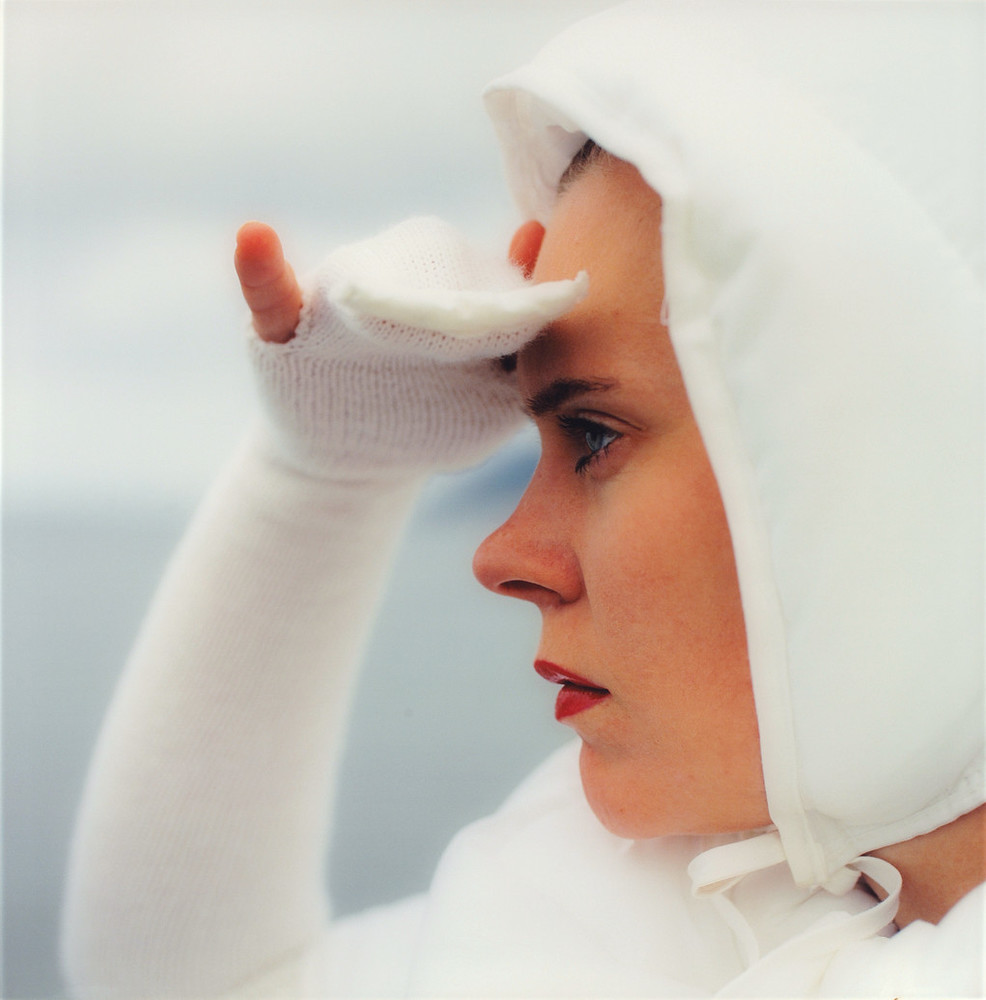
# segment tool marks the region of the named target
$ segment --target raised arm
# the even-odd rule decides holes
[[[309,475],[281,458],[265,423],[254,431],[214,485],[169,566],[115,696],[93,763],[76,839],[65,916],[65,968],[72,991],[81,996],[197,996],[226,992],[280,964],[285,996],[299,991],[303,968],[290,960],[317,937],[327,918],[323,870],[332,779],[358,654],[389,557],[414,495],[417,476],[403,475],[369,484]],[[257,284],[246,296],[260,322],[276,315],[294,330],[300,306],[257,302],[270,288]]]
[[[258,335],[249,339],[265,415],[208,495],[167,571],[115,696],[93,761],[73,850],[65,917],[64,956],[69,985],[77,995],[124,996],[209,996],[265,981],[281,997],[304,992],[305,955],[327,921],[323,871],[334,768],[359,653],[391,553],[419,484],[430,469],[474,462],[510,433],[519,416],[516,388],[495,358],[514,350],[565,304],[524,299],[529,290],[516,272],[475,254],[435,220],[413,220],[380,237],[336,252],[306,284],[299,316],[297,287],[272,230],[251,223],[240,231],[237,266]],[[450,270],[484,277],[478,291],[434,287],[435,259],[456,260],[466,255],[468,267]],[[491,334],[461,332],[478,319],[502,324]],[[415,316],[415,327],[398,321],[402,308]]]

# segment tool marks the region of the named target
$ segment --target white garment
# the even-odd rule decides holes
[[[77,840],[66,922],[66,962],[77,993],[102,995],[417,996],[909,996],[982,994],[983,886],[962,900],[936,928],[917,921],[891,937],[896,871],[861,854],[938,827],[983,802],[983,519],[982,148],[970,147],[981,106],[981,4],[635,2],[577,25],[487,96],[523,213],[549,218],[559,175],[587,135],[636,166],[664,200],[662,245],[671,336],[728,512],[743,596],[769,804],[776,829],[738,837],[625,842],[604,832],[584,802],[570,749],[557,754],[491,818],[465,830],[446,852],[427,897],[328,926],[319,888],[330,780],[360,639],[422,466],[352,472],[334,451],[330,467],[279,424],[246,447],[216,488],[171,568],[115,704],[92,773]],[[313,390],[310,367],[275,360],[291,353],[265,349],[275,404]],[[880,905],[852,884],[865,864],[891,895]]]
[[[294,339],[283,345],[249,341],[266,413],[214,486],[168,568],[111,706],[91,767],[73,849],[65,911],[64,966],[75,992],[91,996],[209,995],[255,979],[317,939],[327,916],[322,893],[327,811],[355,664],[397,538],[426,470],[473,462],[503,441],[522,418],[515,377],[499,363],[585,294],[585,278],[533,287],[498,254],[477,250],[440,220],[412,219],[370,240],[339,249],[305,283],[304,305]]]
[[[557,751],[494,815],[463,830],[446,850],[428,894],[336,922],[307,960],[295,986],[300,995],[339,997],[710,997],[875,997],[980,996],[983,987],[981,953],[986,886],[961,901],[937,928],[917,921],[892,937],[876,936],[836,950],[819,943],[818,927],[836,928],[873,905],[871,896],[857,888],[838,899],[823,890],[798,888],[782,866],[757,874],[734,892],[766,957],[749,970],[735,939],[712,905],[690,892],[687,863],[714,842],[713,838],[677,837],[631,842],[609,835],[594,818],[581,792],[574,744]],[[796,961],[776,961],[783,941],[797,952]]]
[[[669,330],[729,518],[743,599],[770,811],[796,879],[803,884],[823,883],[865,851],[927,833],[984,801],[983,540],[983,149],[966,138],[983,119],[982,4],[808,3],[664,3],[644,0],[585,20],[548,45],[530,65],[492,87],[487,100],[502,139],[513,190],[525,213],[548,217],[560,173],[587,136],[634,164],[663,199],[662,249]],[[962,219],[980,219],[976,237]]]

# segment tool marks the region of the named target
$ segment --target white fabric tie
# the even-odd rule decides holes
[[[839,914],[823,919],[808,930],[790,939],[763,958],[763,962],[771,965],[836,950],[846,944],[877,935],[893,921],[897,911],[902,883],[901,875],[893,865],[876,857],[860,856],[835,872],[820,888],[836,896],[845,895],[855,886],[861,873],[886,893],[886,897],[872,907],[851,916]],[[775,829],[752,837],[712,848],[695,857],[688,867],[694,896],[709,898],[733,933],[748,971],[761,961],[760,947],[751,924],[727,893],[746,876],[785,862],[786,858],[780,836]]]

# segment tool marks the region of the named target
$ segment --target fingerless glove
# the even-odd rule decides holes
[[[589,279],[583,274],[571,280],[532,285],[508,262],[472,246],[449,225],[434,218],[413,218],[376,237],[338,249],[303,282],[304,304],[295,337],[285,344],[266,343],[253,335],[250,346],[273,445],[281,458],[310,475],[372,477],[446,470],[474,463],[498,446],[515,430],[523,415],[515,375],[499,360],[516,352],[544,327],[584,297]]]

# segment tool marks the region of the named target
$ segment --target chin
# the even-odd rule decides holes
[[[614,835],[629,839],[647,839],[684,831],[678,829],[665,812],[670,803],[665,795],[647,794],[640,784],[640,769],[625,760],[618,764],[610,762],[587,744],[583,743],[580,755],[580,771],[583,789],[590,807],[603,826]]]
[[[708,835],[757,829],[770,825],[765,805],[752,801],[734,804],[734,810],[722,809],[722,796],[711,791],[696,796],[694,780],[687,785],[660,774],[647,775],[647,770],[654,766],[652,761],[645,763],[619,755],[612,758],[583,742],[580,758],[581,781],[588,803],[603,826],[616,836],[637,840],[676,835]],[[714,815],[708,813],[709,804],[718,805]]]

